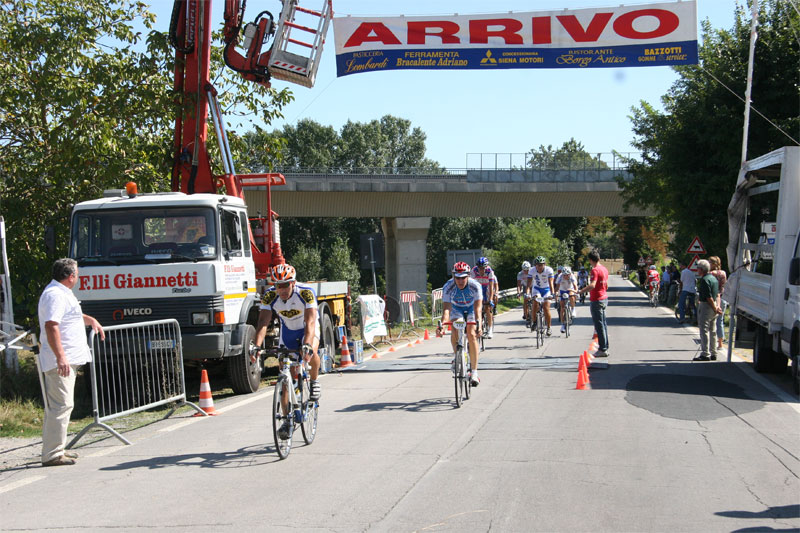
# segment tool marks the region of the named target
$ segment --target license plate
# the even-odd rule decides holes
[[[175,341],[171,339],[166,339],[162,340],[150,340],[149,345],[150,349],[173,349],[175,346]]]

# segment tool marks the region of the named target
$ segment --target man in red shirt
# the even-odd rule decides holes
[[[590,281],[588,285],[580,290],[579,293],[588,292],[590,296],[590,310],[596,333],[598,337],[598,351],[594,354],[596,357],[608,357],[609,344],[606,318],[607,296],[607,291],[609,275],[607,270],[600,262],[599,254],[596,250],[592,250],[588,255],[590,261],[592,266],[590,274]]]

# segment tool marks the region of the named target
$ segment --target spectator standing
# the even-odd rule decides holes
[[[671,269],[667,266],[662,266],[662,272],[660,292],[660,298],[662,302],[666,301],[668,297],[668,292],[670,284],[671,276],[670,278]]]
[[[727,307],[727,302],[721,298],[727,279],[727,274],[721,267],[721,259],[717,256],[710,256],[709,261],[711,268],[710,274],[716,278],[719,286],[719,292],[720,296],[719,301],[719,306],[722,312],[716,316],[717,349],[721,349],[723,347],[724,339],[724,314]]]
[[[42,465],[47,466],[73,465],[77,456],[76,452],[65,451],[68,425],[74,405],[74,387],[78,367],[92,360],[84,327],[89,326],[104,340],[103,329],[97,320],[83,313],[80,304],[71,290],[78,280],[78,265],[74,259],[65,258],[55,261],[52,270],[53,278],[41,295],[38,306],[41,346],[39,358],[41,369],[44,375],[44,393],[47,399],[42,432]]]
[[[600,258],[597,251],[593,249],[588,255],[592,268],[591,268],[589,284],[585,287],[580,289],[579,293],[589,292],[590,298],[590,310],[595,330],[598,336],[598,350],[594,355],[597,357],[608,357],[609,343],[606,319],[608,277],[608,270],[600,262]]]
[[[688,268],[685,262],[680,263],[681,269],[679,281],[680,288],[680,292],[678,305],[679,309],[679,323],[684,323],[685,319],[686,301],[689,300],[692,305],[694,305],[696,292],[696,276],[694,272]]]
[[[697,267],[701,275],[698,284],[698,296],[697,315],[700,334],[701,353],[693,360],[698,361],[717,360],[717,345],[715,337],[716,317],[722,313],[719,304],[719,291],[717,279],[710,272],[710,263],[706,260],[697,261]]]

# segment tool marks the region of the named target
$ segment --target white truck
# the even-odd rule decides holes
[[[183,355],[186,360],[225,360],[234,392],[245,393],[257,390],[261,376],[261,362],[251,363],[248,352],[257,321],[259,296],[269,282],[259,276],[250,239],[250,222],[244,200],[233,196],[174,192],[131,195],[122,191],[108,191],[106,197],[77,204],[72,213],[70,256],[79,262],[79,281],[73,289],[85,312],[107,326],[170,318],[177,319],[181,327]],[[332,354],[337,342],[334,327],[349,326],[349,299],[347,282],[317,282],[312,284],[318,295],[322,345]]]
[[[787,372],[787,361],[791,360],[792,381],[795,393],[800,393],[800,375],[798,369],[800,354],[800,147],[784,147],[745,163],[741,171],[735,192],[728,209],[730,240],[727,252],[732,275],[724,296],[735,310],[737,321],[737,337],[753,335],[753,366],[757,372]]]

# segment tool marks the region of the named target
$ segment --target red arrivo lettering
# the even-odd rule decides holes
[[[488,44],[488,37],[500,37],[504,40],[505,44],[523,44],[523,37],[517,33],[523,28],[522,22],[515,19],[483,19],[469,21],[470,44]],[[489,30],[489,26],[501,26],[503,29]]]
[[[426,44],[426,36],[440,37],[442,44],[459,44],[460,40],[456,35],[459,30],[459,25],[451,21],[415,21],[408,23],[408,44],[413,45],[422,45]],[[440,31],[428,31],[428,30],[436,29]]]
[[[558,16],[556,17],[575,42],[596,42],[599,38],[612,16],[612,13],[596,13],[585,30],[575,15]]]
[[[364,42],[380,42],[386,45],[398,45],[402,44],[398,38],[382,23],[377,22],[373,23],[365,22],[360,25],[353,33],[344,45],[344,48],[361,46]]]
[[[551,29],[551,17],[532,17],[532,40],[533,44],[548,44],[552,42]]]
[[[678,16],[674,13],[666,10],[654,9],[644,9],[626,13],[620,16],[614,21],[613,26],[616,33],[623,37],[633,39],[648,39],[661,37],[669,34],[678,28],[680,21]],[[659,22],[657,29],[647,32],[639,32],[633,28],[633,23],[638,17],[651,16],[657,18]]]

